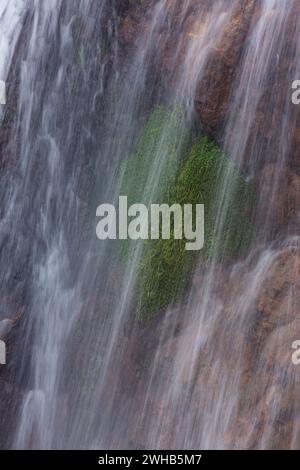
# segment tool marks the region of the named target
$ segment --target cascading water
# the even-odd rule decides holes
[[[282,358],[275,353],[283,335],[288,356],[291,341],[282,318],[267,322],[259,317],[257,305],[285,255],[292,265],[300,250],[297,232],[292,223],[275,238],[273,224],[273,213],[291,149],[290,124],[294,117],[288,88],[274,103],[273,113],[282,115],[282,100],[284,104],[283,122],[277,123],[275,139],[263,139],[256,123],[262,100],[270,84],[276,86],[287,46],[288,27],[296,2],[285,0],[238,1],[216,0],[154,1],[147,12],[146,27],[139,30],[139,37],[127,51],[122,42],[129,31],[122,29],[123,9],[128,8],[127,2],[102,0],[3,1],[0,6],[1,42],[0,78],[10,81],[10,76],[17,76],[15,90],[9,90],[8,101],[18,101],[5,152],[15,157],[1,172],[1,267],[1,295],[6,300],[9,291],[15,293],[1,318],[10,316],[11,304],[19,308],[21,319],[11,372],[17,392],[13,393],[1,427],[15,430],[0,440],[3,447],[52,449],[57,448],[268,448],[276,445],[275,429],[280,419],[287,379],[295,390],[299,381],[291,363],[284,371],[276,369]],[[96,208],[100,202],[116,203],[121,189],[120,177],[137,144],[154,105],[163,105],[170,110],[169,118],[163,120],[147,172],[141,200],[148,206],[158,195],[175,145],[170,136],[179,108],[186,132],[177,136],[176,152],[185,153],[186,137],[194,132],[196,95],[214,58],[222,49],[224,39],[238,20],[240,14],[251,18],[240,34],[244,45],[238,56],[238,71],[231,79],[225,123],[217,139],[250,183],[264,164],[272,178],[267,189],[265,176],[258,183],[258,204],[251,223],[261,228],[246,257],[228,263],[215,256],[205,270],[199,262],[190,280],[186,297],[150,322],[141,325],[135,315],[139,268],[144,256],[142,245],[131,246],[126,264],[119,263],[119,244],[96,240]],[[213,233],[217,245],[224,243],[224,227],[235,189],[232,171],[223,171],[215,198],[215,217]],[[285,442],[288,448],[297,448],[300,430],[295,406],[289,408],[293,425]],[[296,298],[291,287],[286,294],[285,317],[292,317]],[[288,70],[290,84],[300,70],[297,60],[298,43],[292,52],[294,60]],[[162,62],[168,71],[168,78],[162,75]],[[179,159],[175,163],[177,172],[181,164]]]
[[[1,28],[0,43],[1,53],[0,72],[1,80],[6,80],[8,71],[11,63],[13,53],[19,36],[20,30],[21,21],[24,10],[24,1],[20,0],[8,2],[2,2],[0,6]]]
[[[87,47],[83,49],[80,34],[80,15],[92,18],[84,32],[86,41],[94,34],[97,20],[101,22],[104,15],[105,2],[79,2],[69,6],[59,0],[48,3],[32,2],[28,5],[31,18],[31,30],[23,52],[25,56],[20,68],[20,93],[18,114],[20,125],[14,132],[19,140],[20,160],[16,174],[10,175],[11,192],[6,196],[7,204],[4,237],[10,232],[14,234],[7,243],[5,256],[13,256],[9,264],[12,272],[6,272],[5,279],[8,284],[16,277],[16,267],[23,259],[26,266],[26,290],[29,296],[30,319],[23,332],[25,346],[31,350],[32,361],[29,373],[29,387],[24,392],[18,427],[14,441],[16,447],[27,448],[33,446],[48,448],[55,445],[55,430],[59,427],[63,413],[53,414],[61,392],[59,387],[67,340],[72,326],[81,309],[81,297],[75,273],[80,263],[84,272],[85,257],[81,260],[78,248],[80,242],[87,244],[88,235],[81,230],[81,240],[72,238],[72,231],[85,221],[82,215],[87,204],[88,190],[93,183],[94,163],[87,158],[84,148],[89,146],[89,152],[99,152],[98,143],[94,144],[88,120],[92,120],[97,131],[96,110],[92,108],[96,99],[102,99],[107,62],[104,57],[102,62],[95,65]],[[99,42],[107,40],[114,42],[114,24],[108,23],[102,37],[99,33]],[[75,102],[71,102],[75,86],[87,91]],[[18,364],[20,374],[27,365],[27,357]],[[109,6],[110,14],[113,22],[114,8]],[[29,236],[30,231],[36,242],[31,243]],[[82,133],[73,134],[75,127]],[[68,119],[63,118],[68,108]],[[91,67],[86,68],[87,61]],[[34,179],[37,184],[32,185]]]
[[[163,377],[154,379],[155,389],[149,390],[149,396],[162,396],[166,407],[157,415],[150,408],[144,418],[148,420],[155,416],[150,425],[150,447],[159,447],[163,443],[170,447],[199,448],[270,448],[273,444],[285,397],[287,380],[296,391],[299,382],[291,361],[287,359],[286,369],[280,371],[276,365],[281,354],[288,358],[293,338],[293,327],[286,325],[289,335],[283,333],[281,320],[277,319],[279,332],[270,330],[270,339],[262,334],[250,349],[249,340],[252,329],[259,333],[267,326],[259,326],[256,302],[261,295],[262,287],[284,252],[298,253],[298,237],[284,236],[276,248],[270,248],[269,232],[275,204],[280,190],[290,144],[290,121],[286,116],[293,113],[288,85],[285,95],[285,113],[279,134],[275,158],[276,170],[272,176],[271,190],[268,194],[268,209],[264,211],[263,220],[257,215],[262,228],[262,238],[245,261],[234,266],[227,272],[226,291],[225,300],[220,291],[224,288],[224,267],[216,262],[204,276],[201,287],[195,282],[197,289],[192,289],[187,303],[181,309],[179,315],[189,318],[185,332],[175,346],[172,342],[156,355],[159,364],[163,355],[172,358],[173,364],[168,381]],[[261,3],[260,18],[254,20],[249,30],[247,47],[242,58],[241,72],[232,88],[232,100],[223,137],[225,150],[238,162],[248,161],[252,172],[261,162],[263,151],[274,158],[272,145],[259,147],[259,140],[253,129],[260,101],[270,84],[270,75],[274,73],[276,82],[276,65],[285,54],[288,21],[294,3],[268,0]],[[219,189],[215,230],[220,244],[224,242],[224,221],[227,209],[231,202],[232,182],[231,175],[223,174],[223,185]],[[295,294],[292,288],[288,290],[288,301],[284,315],[286,319],[293,317],[292,311],[295,307]],[[296,423],[286,440],[291,448],[296,448],[299,436],[299,427]],[[165,439],[165,430],[163,424],[170,409],[174,417],[172,434]],[[290,73],[290,84],[299,71],[296,56]],[[279,113],[280,104],[276,101],[274,114]],[[187,393],[183,393],[183,384],[190,384]],[[158,374],[155,361],[152,374]],[[260,350],[267,351],[260,359]],[[264,374],[266,379],[258,381]]]

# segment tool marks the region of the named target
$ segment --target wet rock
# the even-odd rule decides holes
[[[278,165],[274,163],[268,163],[262,170],[259,179],[259,200],[257,216],[260,224],[262,224],[274,233],[291,234],[298,234],[300,223],[300,176],[295,172],[286,166]]]
[[[264,339],[264,347],[260,357],[261,370],[268,370],[273,372],[269,374],[273,381],[278,381],[281,385],[283,387],[287,388],[285,383],[281,383],[283,378],[289,377],[288,383],[291,384],[294,382],[293,374],[297,372],[297,367],[293,364],[292,359],[293,350],[292,345],[294,341],[300,339],[300,317],[287,324],[276,328]],[[292,397],[291,392],[288,395],[291,400]]]
[[[287,190],[286,194],[287,196],[287,210],[289,221],[295,224],[300,224],[300,177],[297,173],[290,172],[288,177]]]
[[[258,297],[257,304],[258,311],[262,313],[268,322],[273,326],[277,326],[289,323],[294,320],[299,313],[300,297],[300,251],[288,250],[280,254],[272,266],[265,281],[264,281]]]
[[[138,27],[137,23],[132,17],[128,16],[124,19],[124,20],[122,24],[121,37],[124,42],[131,45],[134,44],[137,38],[137,27]]]
[[[228,23],[221,40],[217,47],[212,51],[210,60],[204,76],[199,84],[196,97],[196,109],[201,122],[209,133],[216,135],[224,124],[226,115],[228,111],[230,97],[233,83],[238,71],[240,59],[242,55],[243,47],[254,11],[256,2],[252,0],[242,2],[240,7]]]
[[[138,39],[142,33],[148,26],[148,19],[150,16],[153,9],[158,0],[148,0],[138,1],[124,0],[121,5],[119,13],[120,15],[120,40],[123,46],[127,46],[131,48],[137,46]]]
[[[259,193],[260,197],[258,210],[262,218],[262,223],[268,222],[269,226],[276,230],[280,229],[285,224],[287,219],[286,204],[286,195],[287,179],[285,171],[283,171],[274,164],[267,164],[263,169],[261,173],[259,185],[260,189]]]

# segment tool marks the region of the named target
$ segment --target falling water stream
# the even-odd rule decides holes
[[[0,227],[1,297],[0,320],[16,313],[6,299],[12,290],[22,318],[13,365],[15,387],[21,391],[17,399],[14,394],[3,422],[11,431],[1,440],[3,447],[22,449],[171,448],[178,449],[269,448],[275,445],[273,433],[280,419],[287,377],[295,391],[300,381],[291,363],[284,373],[276,370],[276,355],[282,351],[280,328],[287,328],[284,323],[268,333],[267,341],[250,345],[251,334],[257,330],[257,300],[274,267],[285,256],[299,253],[299,236],[291,225],[277,240],[271,229],[273,212],[290,151],[290,90],[286,90],[284,108],[281,99],[275,99],[274,113],[280,113],[282,120],[276,136],[277,150],[268,207],[255,213],[255,223],[260,226],[260,234],[246,257],[226,266],[216,258],[204,273],[199,262],[183,302],[168,309],[149,329],[149,346],[147,342],[147,326],[141,326],[134,316],[134,296],[142,250],[135,248],[126,267],[120,267],[117,244],[96,240],[96,207],[101,203],[118,201],[122,165],[133,151],[153,106],[162,103],[173,110],[181,106],[186,128],[194,128],[196,95],[215,51],[222,50],[223,38],[240,7],[241,1],[156,0],[149,10],[146,24],[126,60],[120,45],[122,0],[0,0],[0,78],[8,81],[17,74],[18,91],[8,89],[8,101],[19,97],[7,147],[7,155],[14,155],[13,163],[1,169],[1,218]],[[274,84],[280,75],[277,66],[284,59],[289,20],[297,0],[261,0],[253,3],[255,10],[246,32],[243,50],[239,59],[239,72],[232,79],[229,105],[220,141],[227,154],[251,181],[273,150],[259,138],[259,127],[255,127],[258,109],[272,77]],[[167,140],[170,122],[166,122],[151,162],[143,197],[148,205],[155,197],[171,148]],[[214,228],[217,244],[222,244],[224,223],[234,189],[230,173],[224,172],[216,199],[216,219]],[[299,448],[300,424],[295,406],[290,408],[292,427],[288,431],[287,447]],[[132,362],[138,367],[139,342],[151,351],[140,377],[133,371]],[[289,73],[292,80],[300,72],[299,39]],[[172,85],[165,85],[160,66],[167,54]],[[292,315],[295,300],[292,288],[287,295],[286,316]]]

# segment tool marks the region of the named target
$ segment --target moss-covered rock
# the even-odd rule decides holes
[[[205,204],[205,246],[201,252],[189,251],[185,249],[187,239],[173,240],[174,226],[171,222],[171,240],[158,240],[140,241],[137,271],[137,307],[139,317],[145,319],[165,308],[181,296],[195,264],[199,257],[206,266],[213,261],[229,260],[236,256],[243,254],[249,245],[253,232],[252,226],[247,217],[247,209],[252,201],[254,192],[233,163],[228,159],[217,145],[206,137],[190,138],[190,150],[187,151],[187,132],[183,123],[183,118],[180,112],[171,113],[160,107],[152,115],[147,125],[136,152],[129,160],[123,175],[122,194],[127,195],[129,204],[142,203],[148,206],[153,203],[180,204],[192,204],[195,210],[196,204]],[[122,254],[131,252],[130,260],[139,243],[127,241],[122,243]]]
[[[164,203],[168,204],[171,200],[177,176],[181,158],[188,141],[188,133],[186,128],[183,124],[183,115],[180,109],[171,112],[163,107],[158,107],[152,114],[149,119],[143,133],[137,146],[136,152],[129,157],[128,161],[125,162],[122,169],[122,178],[120,194],[128,197],[128,206],[138,203],[144,204],[148,207],[154,203]],[[132,242],[129,240],[120,243],[122,257],[128,258],[128,256],[132,257],[133,252],[145,242]]]
[[[171,112],[162,107],[158,107],[151,115],[139,142],[135,153],[130,156],[124,167],[122,182],[121,193],[127,195],[129,204],[140,203],[151,203],[153,199],[166,202],[169,200],[175,182],[183,145],[187,138],[187,131],[183,124],[183,115],[180,109]]]

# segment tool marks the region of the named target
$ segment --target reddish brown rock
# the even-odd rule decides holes
[[[295,173],[290,172],[288,177],[287,192],[287,208],[289,220],[297,224],[300,224],[300,176]]]
[[[229,22],[225,30],[219,45],[213,50],[204,76],[199,84],[196,99],[196,108],[199,116],[202,123],[209,132],[216,135],[224,124],[226,115],[228,110],[230,96],[234,79],[237,74],[244,43],[254,11],[256,2],[253,0],[245,0]]]
[[[269,318],[269,320],[274,326],[288,323],[294,320],[299,313],[300,299],[300,250],[289,250],[279,255],[269,271],[268,275],[261,288],[257,302],[257,307],[260,312]]]
[[[259,211],[263,220],[266,221],[276,229],[280,228],[287,222],[286,191],[288,181],[285,170],[279,168],[274,164],[267,164],[261,173],[259,185]]]

